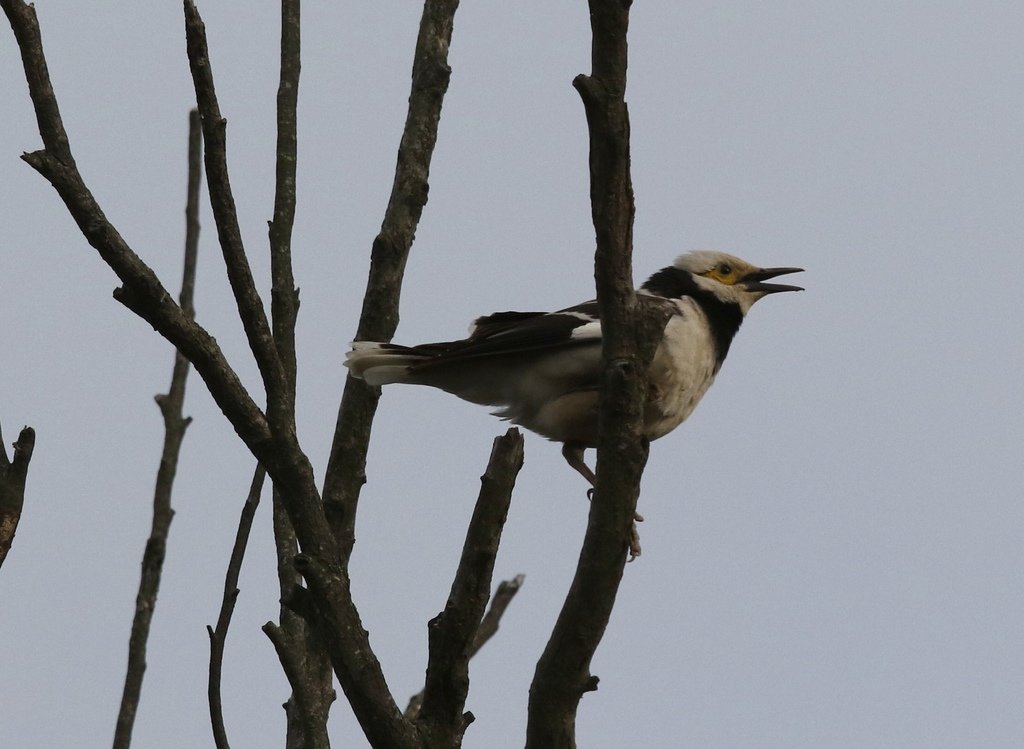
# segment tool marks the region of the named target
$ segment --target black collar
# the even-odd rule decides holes
[[[661,270],[654,274],[642,287],[646,291],[669,299],[692,298],[704,312],[709,324],[716,351],[716,373],[721,366],[729,350],[732,340],[743,321],[743,314],[739,305],[731,301],[724,301],[711,292],[698,285],[690,272],[672,266]]]

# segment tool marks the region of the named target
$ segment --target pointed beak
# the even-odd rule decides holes
[[[784,284],[764,283],[764,281],[783,275],[799,272],[803,272],[803,268],[784,267],[786,268],[771,268],[761,269],[748,274],[742,282],[746,290],[759,292],[763,295],[789,291],[804,291],[802,287]]]

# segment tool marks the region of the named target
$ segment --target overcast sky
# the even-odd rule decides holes
[[[653,445],[641,499],[643,558],[628,566],[613,619],[592,666],[601,688],[583,699],[577,727],[580,747],[808,748],[1024,746],[1024,384],[1024,97],[1024,5],[1006,2],[648,2],[633,6],[628,87],[637,209],[635,267],[638,282],[689,248],[720,248],[762,265],[802,265],[805,294],[770,297],[752,310],[712,391],[686,425]],[[8,444],[25,423],[38,431],[22,523],[0,578],[0,702],[6,747],[109,746],[113,730],[163,428],[153,397],[169,384],[172,349],[110,296],[117,280],[80,236],[52,188],[17,157],[40,144],[14,40],[5,23],[0,35],[0,413]],[[497,310],[558,308],[593,297],[586,128],[572,76],[589,70],[589,25],[584,2],[464,2],[456,17],[450,84],[431,173],[430,196],[407,269],[398,342],[460,338],[474,316]],[[294,268],[303,299],[298,331],[300,440],[322,476],[371,248],[386,203],[407,98],[419,3],[305,3]],[[178,2],[37,2],[51,73],[79,167],[109,218],[170,288],[178,289],[182,249],[187,111],[193,103]],[[422,688],[427,621],[443,607],[492,438],[506,428],[485,411],[438,392],[396,386],[386,390],[375,426],[352,569],[355,599],[398,702]],[[205,699],[207,640],[252,462],[194,374],[170,542],[135,735],[136,747],[211,746]],[[585,487],[551,443],[531,435],[494,575],[527,577],[497,636],[472,663],[468,748],[521,747],[529,682],[573,572],[586,521]],[[205,14],[244,237],[262,289],[267,289],[266,220],[271,216],[278,23],[276,4],[204,1]],[[278,613],[268,503],[258,513],[225,662],[225,721],[235,747],[282,747],[287,684],[260,626]],[[259,383],[229,294],[205,203],[196,309],[249,386]],[[331,715],[335,746],[364,745],[343,699]]]

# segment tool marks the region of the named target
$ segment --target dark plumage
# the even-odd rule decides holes
[[[501,312],[478,318],[467,339],[410,346],[371,342],[355,342],[346,362],[352,375],[375,385],[406,383],[437,387],[470,402],[496,407],[495,414],[563,444],[565,459],[592,484],[595,478],[583,459],[584,448],[596,446],[598,389],[601,370],[601,325],[596,302],[590,301],[554,312]],[[748,310],[757,300],[771,293],[801,290],[795,286],[766,283],[772,277],[801,271],[797,268],[759,268],[725,253],[699,251],[680,256],[673,265],[656,272],[637,292],[672,302],[675,308],[650,367],[644,436],[653,440],[665,435],[687,418],[712,383]]]

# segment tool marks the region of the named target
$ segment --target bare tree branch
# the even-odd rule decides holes
[[[277,559],[277,571],[282,612],[293,610],[287,605],[295,597],[297,589],[301,587],[302,579],[296,570],[293,563],[295,556],[299,553],[298,542],[280,493],[276,489],[273,493],[273,515],[275,547]]]
[[[632,277],[632,228],[634,208],[629,166],[629,119],[625,101],[629,0],[590,0],[592,35],[592,76],[578,76],[573,82],[584,103],[590,135],[591,204],[596,236],[595,275],[602,322],[604,369],[601,401],[596,490],[577,570],[550,639],[538,663],[530,692],[527,749],[569,749],[575,746],[575,716],[582,694],[597,688],[597,679],[589,673],[590,662],[608,623],[621,579],[639,492],[639,484],[649,447],[642,435],[643,413],[646,391],[644,376],[667,318],[666,310],[653,309],[647,314],[637,302]]]
[[[50,80],[43,50],[40,32],[34,6],[18,0],[0,0],[0,4],[7,15],[18,44],[38,123],[40,134],[47,150],[57,159],[72,168],[76,166],[71,152],[67,134],[64,128]]]
[[[269,223],[269,239],[271,260],[273,336],[284,368],[288,411],[293,414],[296,385],[297,365],[295,353],[295,331],[298,308],[298,297],[292,268],[291,245],[296,202],[297,108],[301,45],[300,0],[282,0],[281,7],[280,77],[277,98],[277,126],[275,204],[273,218]],[[299,585],[301,581],[292,564],[292,560],[298,551],[298,544],[279,490],[273,493],[275,546],[277,551],[279,580],[282,601],[288,596],[292,588]]]
[[[525,581],[525,575],[519,574],[511,580],[501,581],[491,599],[490,604],[478,627],[469,651],[469,658],[472,659],[497,632],[499,628],[500,621],[509,605]],[[418,716],[423,703],[424,691],[422,690],[409,700],[404,713],[407,718],[414,719]]]
[[[274,646],[285,674],[294,691],[284,706],[287,718],[286,749],[329,749],[330,745],[326,719],[335,697],[331,684],[330,661],[325,659],[324,649],[312,623],[305,623],[306,629],[290,627],[292,631],[268,621],[262,628]]]
[[[370,648],[367,632],[363,628],[352,601],[350,580],[346,568],[326,563],[320,555],[301,553],[295,559],[296,568],[305,579],[323,623],[323,631],[335,672],[351,707],[371,745],[400,749],[419,746],[415,729],[403,716],[388,688],[378,660]]]
[[[8,18],[19,47],[42,139],[57,159],[74,167],[74,162],[49,78],[34,8],[18,0],[0,0],[0,4]],[[9,461],[0,431],[0,567],[10,550],[23,508],[24,490],[28,467],[34,447],[35,433],[30,427],[24,427],[14,445],[13,460]]]
[[[325,725],[314,719],[301,698],[295,685],[303,682],[307,675],[305,665],[298,656],[295,645],[283,629],[269,620],[262,628],[274,647],[287,679],[293,690],[289,699],[283,706],[286,712],[287,721],[285,749],[326,749],[330,746]]]
[[[423,208],[427,200],[429,168],[436,141],[441,110],[451,71],[447,61],[458,0],[426,0],[420,24],[413,66],[408,112],[399,148],[393,187],[379,234],[373,241],[370,271],[355,340],[389,341],[397,329],[400,296],[406,263]],[[350,555],[355,541],[355,521],[359,493],[365,481],[365,459],[380,390],[348,376],[341,402],[324,484],[325,510],[346,561]]]
[[[460,561],[445,609],[428,624],[429,654],[422,705],[417,720],[429,747],[458,747],[473,715],[463,712],[469,686],[468,665],[474,641],[487,604],[494,564],[516,477],[523,463],[523,438],[518,429],[513,428],[494,440],[488,465],[481,479],[481,489],[467,533]]]
[[[269,235],[272,285],[271,300],[273,335],[286,377],[285,401],[281,407],[282,415],[290,419],[294,411],[297,365],[295,350],[295,330],[299,301],[292,268],[291,242],[296,206],[297,114],[301,40],[299,0],[281,0],[280,77],[277,98],[276,178],[274,215],[269,224]],[[285,605],[302,583],[291,562],[298,552],[298,543],[280,492],[276,488],[273,495],[274,529],[281,597],[280,626],[268,622],[263,629],[272,641],[293,692],[284,705],[286,716],[286,749],[327,749],[330,744],[327,729],[329,711],[335,697],[330,659],[313,618],[308,621]],[[286,428],[290,421],[281,420]]]
[[[50,153],[48,148],[22,157],[52,183],[85,237],[125,284],[114,293],[116,298],[149,323],[191,361],[232,426],[284,493],[299,540],[306,552],[337,560],[334,539],[325,519],[310,463],[299,447],[293,430],[273,435],[268,422],[225,359],[215,340],[176,304],[151,269],[142,262],[106,218],[76,169]],[[40,67],[25,72],[30,83],[40,132],[47,138],[63,130],[46,72],[37,22],[32,7],[19,0],[0,0],[20,40],[37,46],[23,54],[23,61]],[[340,592],[326,605],[346,608],[337,615],[349,623],[352,632],[361,631],[351,599]],[[361,662],[364,655],[372,657],[367,648],[355,648],[355,659],[372,671],[380,670],[374,661]]]
[[[281,67],[277,101],[276,182],[274,216],[269,225],[272,282],[271,301],[274,339],[286,376],[290,376],[288,395],[294,400],[294,380],[296,367],[294,333],[299,301],[293,275],[291,257],[291,239],[294,222],[296,199],[297,127],[297,107],[300,66],[300,0],[282,0],[281,55]]]
[[[284,705],[287,719],[286,749],[303,749],[310,746],[325,749],[329,746],[327,723],[330,708],[336,697],[333,687],[331,664],[323,639],[316,625],[316,615],[307,605],[308,592],[301,585],[301,578],[296,571],[293,563],[298,547],[292,526],[279,493],[274,491],[274,531],[279,583],[281,593],[280,626],[268,621],[262,629],[272,641],[293,692]],[[296,611],[301,603],[305,610]]]
[[[187,51],[206,143],[205,159],[210,198],[228,277],[236,302],[241,321],[267,390],[268,416],[272,420],[289,412],[287,381],[262,301],[256,288],[243,245],[228,173],[226,151],[226,119],[221,116],[214,86],[213,73],[206,40],[205,26],[193,0],[184,0]]]
[[[181,291],[179,297],[179,305],[188,319],[194,319],[195,313],[193,301],[198,253],[198,243],[200,227],[199,218],[200,188],[202,176],[202,132],[200,116],[198,110],[194,109],[189,112],[189,141],[188,180],[186,210],[186,231],[185,258]]]
[[[109,223],[75,168],[47,76],[35,13],[21,0],[0,0],[19,41],[45,149],[23,158],[52,183],[85,237],[123,282],[114,297],[153,326],[191,361],[226,417],[277,486],[302,550],[294,562],[309,587],[334,670],[371,745],[402,748],[418,746],[416,728],[404,718],[391,694],[352,599],[346,563],[351,545],[328,524],[309,460],[296,440],[293,413],[279,414],[284,377],[272,343],[262,306],[248,292],[239,246],[225,249],[234,285],[241,290],[242,315],[268,391],[268,408],[275,416],[268,420],[242,385],[213,338],[182,311],[156,277]],[[411,241],[411,228],[426,198],[426,160],[409,159],[421,165],[396,175],[395,207],[388,215],[400,217],[398,228],[383,225],[374,273],[401,273],[405,260],[404,251],[398,261],[385,249],[396,241]],[[417,47],[420,86],[430,88],[437,112],[448,75],[446,57],[455,5],[454,0],[427,0],[424,27],[428,28]],[[409,128],[402,147],[421,154],[431,150],[437,125],[412,113],[410,117],[422,126]],[[209,100],[201,101],[208,152],[224,138],[220,116]],[[356,492],[341,514],[343,528],[354,516]],[[365,444],[356,456],[356,488],[361,482]],[[205,57],[194,45],[199,36],[197,27],[191,29],[194,63]],[[371,283],[376,294],[397,294],[397,287]],[[189,25],[199,19],[190,1],[186,0]],[[222,177],[208,167],[208,182],[221,184]],[[208,83],[203,71],[197,71],[200,89]],[[431,98],[415,97],[428,110]],[[219,227],[222,241],[233,242]],[[384,300],[382,310],[394,302]]]
[[[511,602],[522,586],[525,580],[525,575],[519,574],[511,580],[501,581],[492,597],[487,611],[480,623],[469,651],[470,658],[474,657],[482,648],[498,631],[501,619]]]
[[[182,413],[189,362],[180,352],[176,351],[169,393],[155,397],[163,417],[165,428],[165,439],[154,492],[152,529],[143,556],[141,577],[129,642],[127,670],[113,741],[113,749],[126,749],[130,746],[146,665],[147,643],[158,594],[170,525],[174,514],[171,504],[172,491],[182,442],[191,419],[183,417]],[[188,161],[188,177],[184,266],[180,304],[186,315],[193,316],[193,297],[199,233],[198,209],[202,159],[201,135],[198,112],[192,111],[189,118]]]
[[[9,460],[3,439],[2,430],[0,428],[0,566],[2,566],[10,550],[22,514],[25,488],[28,468],[35,445],[35,431],[29,427],[24,427],[19,434],[17,441],[13,443],[13,456]]]
[[[40,32],[33,6],[18,0],[0,0],[18,41],[40,132],[46,150],[23,154],[23,158],[54,186],[84,236],[122,281],[123,286],[114,292],[115,298],[149,323],[189,359],[206,383],[215,400],[247,445],[256,452],[271,452],[270,435],[265,416],[248,394],[212,336],[189,317],[173,299],[150,268],[138,257],[109,222],[84,183],[75,165],[46,67]]]
[[[210,655],[208,685],[208,701],[216,749],[229,749],[222,709],[221,694],[221,681],[225,643],[238,593],[238,580],[255,513],[259,504],[266,473],[262,465],[257,465],[241,514],[225,577],[224,591],[216,628],[207,626],[210,643]]]

